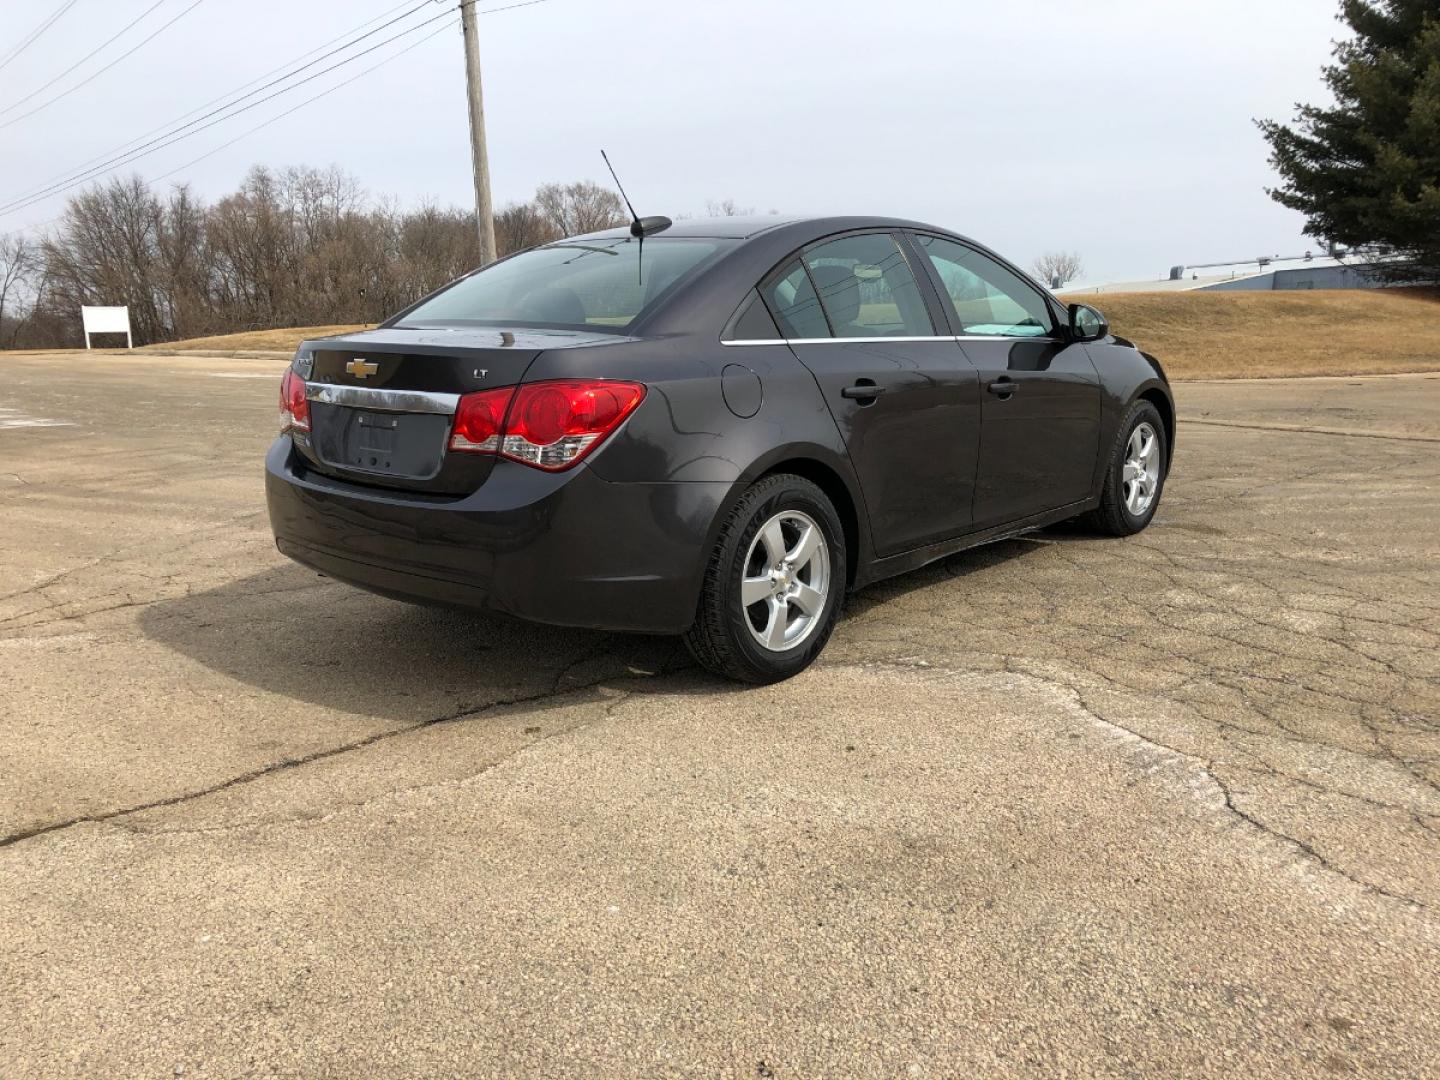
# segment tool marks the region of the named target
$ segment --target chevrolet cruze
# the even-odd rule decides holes
[[[1110,332],[1101,314],[1081,304],[1067,307],[1015,266],[967,238],[913,221],[866,218],[769,219],[655,220],[519,252],[454,282],[371,331],[303,343],[282,381],[280,435],[267,456],[267,506],[281,552],[338,580],[399,599],[474,607],[557,625],[682,635],[700,664],[734,679],[767,683],[799,673],[825,646],[848,591],[976,545],[1079,516],[1117,537],[1143,530],[1157,510],[1175,440],[1173,399],[1160,363]]]

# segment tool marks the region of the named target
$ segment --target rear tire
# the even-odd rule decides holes
[[[724,677],[755,684],[773,683],[797,674],[811,664],[827,642],[843,606],[847,564],[843,529],[831,502],[815,484],[797,475],[779,474],[764,478],[746,491],[728,514],[707,563],[695,622],[683,637],[688,648],[700,665]]]
[[[1087,521],[1099,531],[1115,536],[1133,535],[1147,527],[1158,508],[1168,469],[1168,447],[1165,427],[1158,411],[1151,402],[1141,399],[1133,403],[1119,427],[1110,453],[1100,505],[1088,515]]]

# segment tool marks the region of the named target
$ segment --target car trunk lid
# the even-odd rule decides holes
[[[307,343],[297,359],[298,373],[305,379],[311,426],[309,434],[295,436],[296,448],[314,471],[350,482],[443,496],[471,493],[484,483],[495,463],[491,455],[448,453],[447,445],[456,406],[462,394],[518,384],[532,361],[544,350],[614,340],[614,336],[560,331],[467,328],[463,330],[430,329],[380,330]]]

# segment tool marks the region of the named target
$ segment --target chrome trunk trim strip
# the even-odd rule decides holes
[[[460,395],[425,391],[384,389],[320,383],[306,383],[306,398],[310,401],[382,411],[450,415],[455,413]]]

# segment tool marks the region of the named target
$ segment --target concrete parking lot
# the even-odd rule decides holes
[[[1440,376],[1183,384],[1178,463],[1152,529],[1123,542],[1064,528],[970,552],[856,595],[820,664],[796,680],[763,690],[724,685],[696,670],[676,641],[550,629],[401,605],[329,582],[275,554],[263,510],[261,456],[274,428],[278,360],[66,353],[0,359],[0,1076],[721,1075],[742,1077],[1026,1075],[1437,1075],[1440,1035]]]

